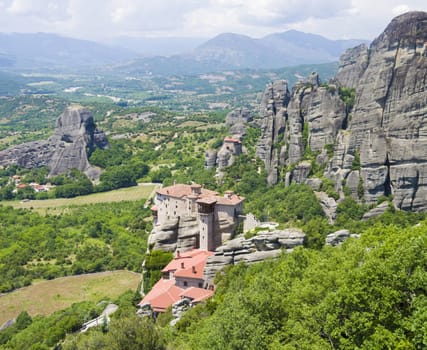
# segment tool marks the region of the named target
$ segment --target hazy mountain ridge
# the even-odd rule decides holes
[[[338,60],[341,53],[346,49],[368,41],[355,39],[349,40],[331,40],[319,35],[305,33],[294,30],[284,32],[271,34],[259,39],[255,39],[248,36],[229,33],[220,34],[197,48],[194,53],[198,59],[218,59],[224,62],[247,68],[276,68],[288,65],[332,62]]]
[[[85,67],[104,67],[109,64],[115,69],[142,74],[197,74],[209,72],[247,68],[262,69],[277,68],[294,65],[332,62],[337,61],[341,52],[345,49],[366,41],[360,40],[330,40],[321,36],[294,31],[275,33],[260,39],[233,33],[223,33],[199,45],[202,39],[198,38],[116,38],[109,41],[115,46],[84,40],[63,37],[55,34],[39,33],[28,34],[18,33],[0,33],[0,66],[4,69],[68,69],[81,69]]]
[[[138,55],[129,50],[117,47],[113,47],[91,41],[64,37],[55,34],[43,33],[0,33],[0,67],[6,65],[17,69],[24,68],[77,67],[95,65],[101,65],[122,62],[133,58]]]

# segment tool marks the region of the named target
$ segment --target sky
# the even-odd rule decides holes
[[[261,37],[268,34],[293,29],[322,35],[331,39],[345,39],[354,38],[371,40],[380,34],[393,17],[410,10],[427,11],[427,0],[421,0],[200,0],[0,0],[0,32],[43,32],[54,33],[65,36],[99,41],[108,38],[121,36],[144,37],[198,37],[209,38],[221,33],[230,32],[257,37]]]

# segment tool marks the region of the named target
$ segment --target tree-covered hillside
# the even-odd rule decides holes
[[[121,202],[96,204],[72,208],[67,214],[42,216],[27,210],[16,210],[9,207],[0,206],[0,292],[6,292],[29,284],[35,279],[39,278],[50,279],[61,276],[118,269],[128,269],[134,271],[140,271],[146,248],[146,242],[152,222],[144,220],[149,214],[149,210],[143,208],[143,202]]]

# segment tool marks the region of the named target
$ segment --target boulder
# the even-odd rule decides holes
[[[387,201],[380,204],[374,208],[370,210],[363,215],[362,220],[368,220],[372,218],[377,217],[381,215],[386,212],[390,205]]]
[[[325,242],[326,245],[336,246],[340,244],[350,237],[350,232],[347,230],[343,229],[327,235]]]

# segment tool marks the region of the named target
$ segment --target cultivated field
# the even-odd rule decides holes
[[[147,199],[156,187],[154,184],[139,184],[138,186],[125,188],[101,193],[96,193],[84,196],[81,196],[73,198],[63,198],[43,200],[32,200],[27,202],[13,201],[4,201],[0,204],[13,206],[15,208],[21,208],[32,209],[42,214],[48,213],[51,214],[57,214],[62,212],[69,207],[90,204],[124,201],[133,201]]]
[[[2,296],[0,296],[0,326],[6,321],[15,317],[21,312],[25,310],[32,316],[40,314],[47,315],[70,306],[74,303],[84,301],[92,301],[97,302],[104,298],[115,298],[130,289],[135,291],[141,279],[141,274],[125,271],[113,271],[111,272],[106,272],[58,278],[48,281],[44,280]]]

